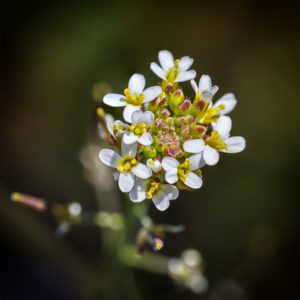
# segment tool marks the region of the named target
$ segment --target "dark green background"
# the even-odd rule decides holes
[[[98,206],[92,186],[84,179],[82,166],[79,160],[79,151],[86,143],[97,142],[95,109],[97,105],[91,94],[93,84],[103,81],[110,85],[114,92],[122,92],[131,74],[136,72],[145,74],[148,86],[156,84],[158,80],[149,68],[151,61],[157,61],[158,50],[169,49],[177,58],[187,54],[195,59],[194,67],[199,75],[208,73],[220,88],[216,98],[227,92],[234,92],[239,103],[231,115],[233,122],[232,135],[243,135],[247,142],[246,151],[235,155],[223,154],[217,166],[203,168],[204,184],[200,190],[192,193],[184,192],[164,214],[152,207],[150,213],[155,221],[174,224],[185,224],[186,231],[178,235],[169,236],[162,254],[178,256],[185,248],[194,247],[201,251],[207,265],[206,274],[211,288],[200,299],[296,299],[298,294],[299,266],[297,231],[297,214],[299,207],[296,197],[299,142],[299,6],[297,1],[109,1],[105,2],[71,1],[3,1],[1,12],[1,70],[2,74],[1,99],[1,180],[0,192],[1,248],[1,298],[6,299],[102,299],[101,281],[105,275],[98,266],[104,260],[99,230],[93,227],[76,228],[62,240],[54,238],[55,222],[51,216],[39,214],[9,201],[10,192],[17,191],[46,198],[50,202],[65,203],[78,200],[85,210],[96,210]],[[174,287],[167,277],[135,271],[132,276],[140,299],[197,299],[192,293]],[[112,294],[123,289],[122,278],[111,286]],[[102,202],[110,201],[104,192]],[[192,94],[189,84],[183,84],[185,88]],[[122,270],[125,277],[130,271]]]

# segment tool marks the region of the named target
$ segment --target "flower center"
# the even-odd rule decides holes
[[[206,113],[205,113],[203,118],[202,121],[204,124],[208,124],[212,122],[216,122],[217,121],[219,117],[219,113],[220,111],[225,109],[225,105],[223,104],[222,104],[218,106],[213,108],[213,107],[207,109]]]
[[[226,144],[222,139],[220,135],[219,135],[217,131],[212,131],[210,137],[206,140],[204,140],[206,144],[215,149],[219,151],[227,149],[227,145]]]
[[[129,155],[127,155],[122,158],[121,159],[118,163],[119,163],[119,167],[117,167],[117,170],[120,172],[124,172],[129,173],[133,167],[135,167],[137,164],[137,160],[133,157]]]
[[[161,183],[157,182],[153,180],[151,180],[147,182],[146,187],[147,198],[150,199],[154,196],[153,195],[157,194],[161,188]]]
[[[141,137],[145,132],[147,127],[145,123],[142,123],[138,124],[134,126],[135,125],[130,125],[129,130],[135,135],[139,137]]]
[[[144,94],[130,94],[130,90],[131,89],[127,88],[124,90],[124,94],[126,97],[124,101],[126,102],[124,103],[130,104],[134,106],[141,106],[143,104],[144,98]]]
[[[187,157],[183,163],[178,165],[178,169],[177,174],[178,178],[182,181],[185,182],[188,175],[190,171],[191,167],[191,165],[188,158]]]

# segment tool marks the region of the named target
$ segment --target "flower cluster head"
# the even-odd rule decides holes
[[[243,137],[231,137],[230,132],[232,125],[231,118],[226,115],[233,110],[237,102],[234,95],[230,93],[226,94],[214,103],[212,99],[218,90],[218,86],[213,86],[209,75],[202,75],[198,84],[195,82],[196,72],[190,68],[194,60],[187,56],[175,60],[172,54],[166,50],[161,50],[158,55],[160,66],[154,62],[150,65],[151,70],[162,80],[159,86],[153,86],[145,89],[145,79],[143,75],[137,74],[132,75],[123,94],[106,94],[103,99],[104,103],[113,107],[125,107],[123,111],[124,122],[119,120],[115,121],[108,115],[101,114],[102,123],[106,123],[106,132],[110,133],[109,139],[118,148],[118,152],[108,149],[102,149],[99,154],[101,161],[105,164],[116,169],[114,176],[122,192],[129,193],[130,200],[137,203],[151,198],[157,208],[162,211],[168,208],[171,200],[175,200],[179,194],[179,189],[195,190],[202,186],[202,175],[201,168],[207,165],[215,165],[219,160],[219,152],[234,153],[241,152],[245,147],[245,141]],[[189,80],[196,94],[192,98],[186,97],[179,83]]]

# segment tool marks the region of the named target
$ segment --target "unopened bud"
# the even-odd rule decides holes
[[[169,110],[165,108],[161,108],[163,109],[159,109],[161,110],[159,111],[158,116],[165,119],[171,115],[169,114],[171,114]]]
[[[19,202],[23,204],[39,211],[45,211],[47,207],[45,200],[39,198],[24,194],[14,192],[11,196],[11,200],[15,202]]]
[[[207,128],[205,126],[199,125],[195,125],[192,130],[192,133],[195,138],[199,138],[204,136],[205,133]]]
[[[168,95],[169,94],[173,93],[174,88],[173,85],[174,84],[168,83],[165,89],[165,91]]]
[[[184,95],[181,89],[179,89],[175,91],[170,97],[169,104],[171,109],[174,111],[175,107],[181,102],[184,101]]]
[[[156,147],[149,145],[151,146],[148,146],[144,147],[143,152],[143,153],[147,159],[150,158],[155,158],[157,156],[157,152],[155,148]]]
[[[182,136],[185,136],[189,134],[190,130],[190,126],[186,125],[182,125],[181,130],[181,132],[180,132]]]
[[[185,115],[189,112],[191,105],[191,101],[188,99],[185,100],[181,102],[175,107],[174,112],[179,115]]]

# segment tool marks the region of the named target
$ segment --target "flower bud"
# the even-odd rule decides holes
[[[175,114],[182,115],[186,115],[189,111],[191,107],[191,101],[189,99],[185,99],[185,100],[181,102],[178,104],[177,105],[174,110]]]
[[[151,146],[148,146],[144,147],[143,152],[143,153],[147,159],[150,158],[155,158],[157,156],[157,152],[155,148],[156,147],[149,145]]]
[[[170,95],[169,103],[171,110],[173,110],[174,112],[175,107],[181,102],[184,100],[184,95],[181,89],[176,90],[171,96]]]
[[[193,127],[191,133],[194,138],[198,138],[203,137],[205,133],[207,128],[204,126],[198,124],[194,126]]]
[[[181,130],[180,132],[181,136],[185,136],[189,134],[190,130],[190,126],[186,125],[182,125]]]
[[[169,114],[171,114],[169,110],[165,108],[161,108],[158,113],[158,117],[160,117],[164,119],[165,119],[171,115]]]
[[[166,87],[165,86],[165,91],[168,95],[169,94],[173,93],[174,88],[173,85],[174,84],[168,83]]]

